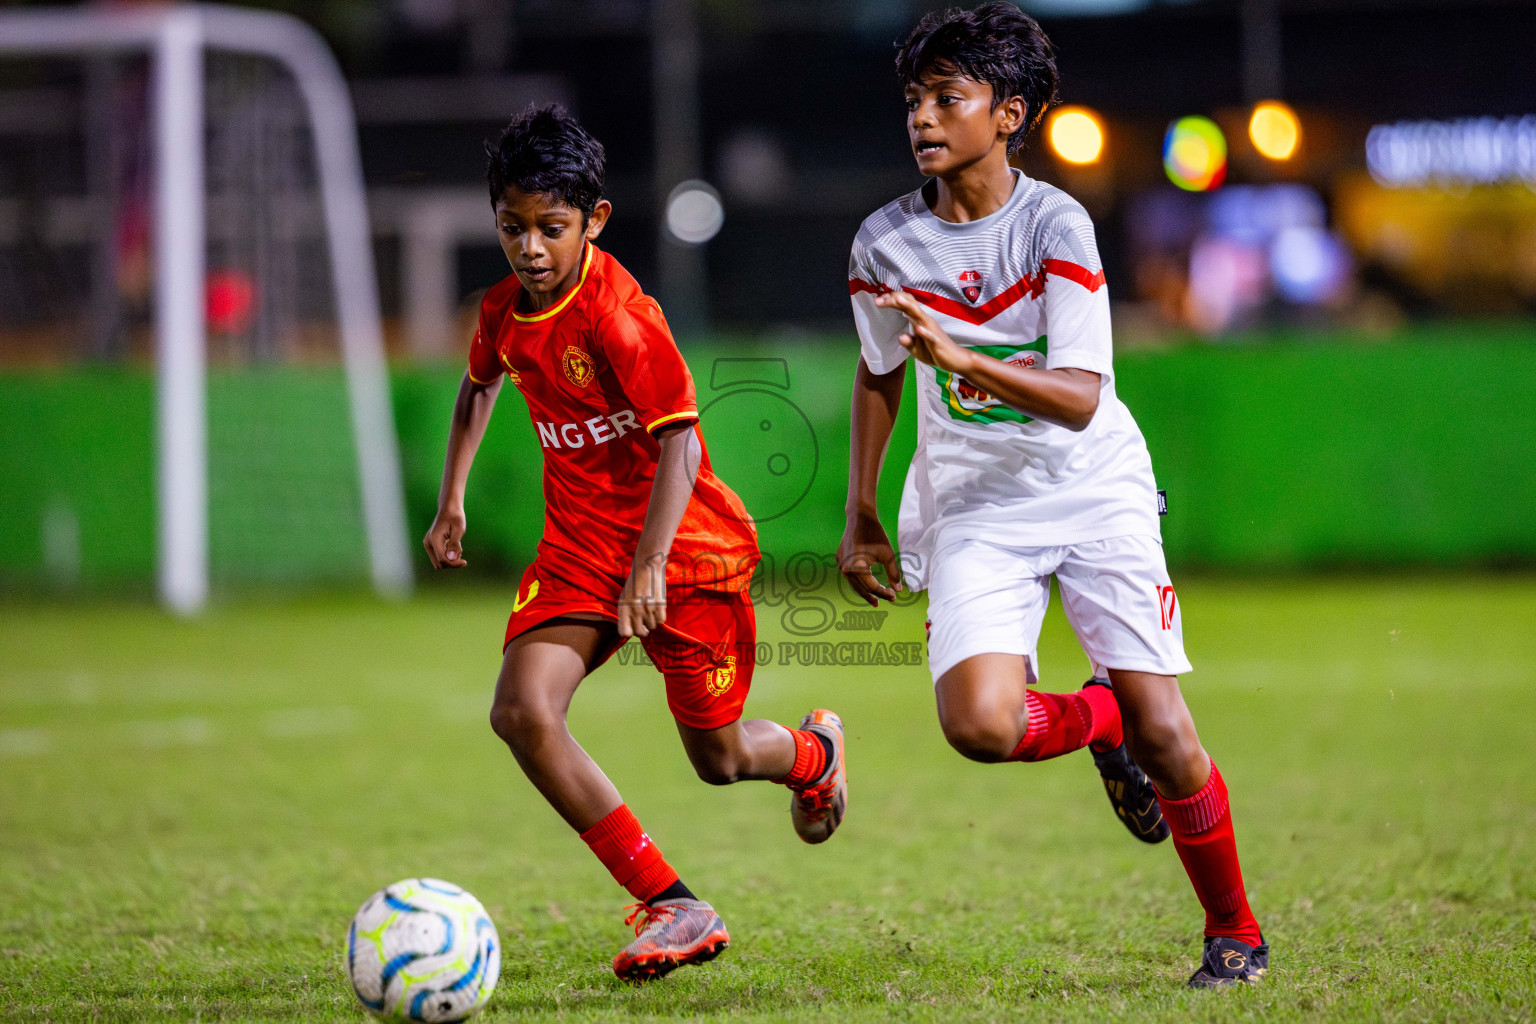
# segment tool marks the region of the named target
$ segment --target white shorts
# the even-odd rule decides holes
[[[983,653],[1017,654],[1027,657],[1029,682],[1038,680],[1037,640],[1049,601],[1049,577],[1055,574],[1068,620],[1098,677],[1113,669],[1175,675],[1192,670],[1183,648],[1181,610],[1167,571],[1162,546],[1155,536],[1135,535],[1065,546],[1019,547],[968,538],[937,546],[929,574],[929,664],[934,681],[964,659]]]

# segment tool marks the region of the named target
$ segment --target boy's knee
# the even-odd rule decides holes
[[[1186,712],[1182,714],[1171,712],[1140,715],[1126,734],[1127,744],[1134,759],[1154,780],[1187,774],[1190,765],[1204,756],[1193,724]]]
[[[699,778],[707,784],[718,786],[728,785],[739,781],[741,770],[740,760],[734,751],[720,748],[691,752],[690,760]]]
[[[962,717],[942,722],[945,738],[953,748],[968,759],[984,763],[995,763],[1007,760],[1017,746],[1020,739],[1012,730],[1003,728],[1004,723],[992,721],[982,718]]]
[[[538,738],[560,727],[559,716],[546,709],[525,701],[495,701],[490,713],[490,724],[497,736],[511,748],[525,748],[536,742]]]

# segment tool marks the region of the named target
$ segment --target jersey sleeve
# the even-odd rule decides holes
[[[1090,217],[1076,203],[1055,210],[1043,226],[1041,274],[1045,277],[1044,312],[1044,332],[1047,338],[1047,368],[1078,368],[1099,373],[1107,379],[1112,376],[1112,342],[1109,300],[1103,271]]]
[[[649,296],[616,306],[597,322],[595,333],[597,340],[641,423],[650,434],[669,424],[698,420],[697,401],[693,379],[657,304]]]
[[[907,318],[896,310],[877,307],[874,300],[878,295],[891,289],[881,278],[862,237],[856,237],[850,258],[849,273],[849,290],[855,324],[864,361],[875,374],[884,374],[901,367],[910,354],[897,340],[907,329]]]
[[[482,303],[476,331],[470,347],[468,363],[468,375],[473,382],[482,386],[492,384],[502,373],[501,362],[496,348],[495,333],[488,327],[486,309]]]

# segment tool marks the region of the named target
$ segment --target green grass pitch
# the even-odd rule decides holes
[[[1085,753],[1041,765],[974,766],[947,749],[936,725],[926,668],[762,668],[747,711],[789,722],[817,704],[839,710],[850,728],[851,807],[843,830],[824,847],[804,847],[790,831],[785,790],[764,783],[712,789],[693,778],[667,715],[659,678],[643,667],[612,664],[584,684],[571,723],[690,885],[722,911],[735,943],[719,960],[639,989],[615,981],[607,963],[624,939],[623,893],[533,791],[484,722],[510,590],[434,593],[401,607],[354,599],[232,604],[189,624],[133,604],[0,607],[0,1020],[362,1020],[340,966],[347,921],[368,893],[398,878],[429,873],[465,885],[489,907],[505,942],[504,970],[488,1019],[727,1018],[742,1020],[1526,1020],[1536,1011],[1536,580],[1527,577],[1259,583],[1189,581],[1181,590],[1194,673],[1184,681],[1203,739],[1228,777],[1252,901],[1274,946],[1274,970],[1260,990],[1193,994],[1180,988],[1197,955],[1201,915],[1170,846],[1142,847],[1113,818]],[[1056,608],[1041,644],[1046,689],[1073,689],[1087,668]],[[922,614],[909,606],[871,633],[831,633],[824,639],[919,640]],[[779,609],[759,607],[763,635],[783,640]]]

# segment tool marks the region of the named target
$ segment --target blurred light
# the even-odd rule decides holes
[[[786,148],[777,135],[758,127],[744,127],[730,134],[720,148],[718,162],[723,188],[735,199],[754,204],[770,204],[784,198],[790,191],[793,177]]]
[[[1278,232],[1290,227],[1323,227],[1326,222],[1326,207],[1318,191],[1306,185],[1286,183],[1282,184],[1229,186],[1214,194],[1206,207],[1205,221],[1214,235],[1267,246]]]
[[[394,0],[392,6],[397,14],[410,26],[420,31],[439,32],[451,29],[458,17],[457,4],[452,0]]]
[[[1101,156],[1104,145],[1104,131],[1098,118],[1092,111],[1082,107],[1066,107],[1058,111],[1051,120],[1048,131],[1050,143],[1057,155],[1067,162],[1082,165],[1093,163]]]
[[[666,205],[666,227],[675,239],[688,244],[702,244],[715,237],[723,225],[724,213],[720,198],[715,189],[703,180],[689,180],[681,183],[672,190]]]
[[[1206,191],[1219,187],[1225,178],[1227,149],[1224,137],[1215,123],[1204,116],[1187,116],[1172,123],[1165,136],[1164,149],[1164,166],[1168,177],[1176,186],[1189,191]]]
[[[1325,302],[1335,297],[1345,285],[1351,269],[1349,256],[1342,241],[1329,231],[1318,227],[1291,227],[1280,231],[1273,240],[1269,253],[1270,271],[1279,295],[1293,303],[1307,305]]]
[[[1259,153],[1269,159],[1279,161],[1289,159],[1294,153],[1300,141],[1300,128],[1298,119],[1289,107],[1277,101],[1266,101],[1255,106],[1249,122],[1249,136]]]
[[[1266,279],[1265,254],[1261,247],[1225,238],[1204,236],[1195,241],[1190,252],[1187,290],[1183,310],[1186,321],[1199,332],[1210,334],[1218,333],[1232,326],[1241,318],[1257,309],[1264,299]]]
[[[256,292],[254,280],[248,274],[238,270],[218,270],[209,273],[206,280],[205,293],[206,316],[209,327],[216,333],[236,335],[245,333],[253,324],[256,310]]]
[[[1367,166],[1375,181],[1387,187],[1421,186],[1430,183],[1455,185],[1488,184],[1504,181],[1523,181],[1536,187],[1536,115],[1498,119],[1490,117],[1447,121],[1400,122],[1390,125],[1377,125],[1370,130],[1366,143]]]

